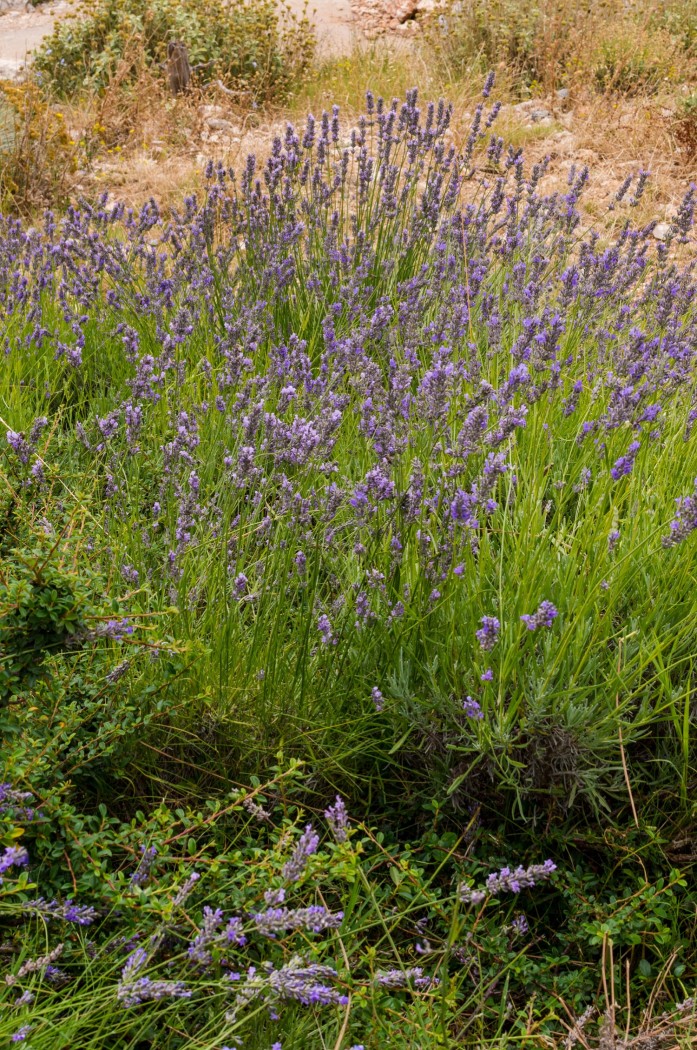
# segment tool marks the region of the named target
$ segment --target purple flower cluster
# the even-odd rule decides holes
[[[29,861],[29,856],[27,851],[24,847],[18,846],[11,846],[5,848],[0,858],[0,885],[2,885],[2,875],[6,873],[11,867],[22,867],[27,865]]]
[[[480,703],[468,695],[463,702],[462,706],[465,715],[469,718],[476,720],[480,720],[484,718]]]
[[[421,967],[413,967],[402,970],[393,969],[388,971],[379,971],[376,976],[376,983],[385,988],[397,989],[412,986],[420,990],[425,990],[437,986],[439,982],[438,978],[425,976]]]
[[[541,881],[548,880],[557,867],[552,860],[546,860],[543,864],[531,865],[526,868],[519,866],[515,869],[503,868],[498,872],[491,874],[487,877],[484,888],[477,890],[463,884],[458,891],[460,900],[465,903],[478,904],[493,896],[497,896],[503,893],[518,893],[527,888],[531,888]]]
[[[54,900],[48,902],[41,898],[25,903],[24,910],[28,912],[39,913],[49,918],[56,919],[82,926],[90,925],[97,919],[97,911],[91,906],[74,904],[71,899],[61,902]]]
[[[343,918],[343,912],[332,913],[325,907],[321,905],[312,905],[308,907],[291,909],[285,907],[279,908],[271,908],[253,915],[252,918],[258,931],[267,936],[272,937],[294,931],[302,930],[317,933],[327,929],[336,929],[341,925]]]
[[[345,804],[342,798],[337,795],[334,805],[327,808],[324,813],[325,818],[327,821],[337,842],[342,843],[347,841],[348,833],[350,828],[348,815]]]
[[[481,619],[481,628],[476,631],[475,634],[481,648],[486,651],[493,649],[498,640],[500,629],[500,622],[497,617],[489,616],[483,616]]]
[[[289,882],[295,882],[299,880],[305,871],[309,857],[315,853],[319,844],[319,835],[315,833],[312,825],[307,825],[298,842],[291,857],[283,866],[283,878]]]
[[[676,498],[677,512],[676,517],[671,521],[669,534],[663,537],[663,545],[668,548],[679,544],[697,529],[697,479],[695,479],[695,495]]]
[[[539,606],[534,614],[524,614],[520,618],[529,631],[535,631],[541,627],[551,627],[555,618],[558,616],[558,611],[554,605],[545,599]]]
[[[141,855],[136,871],[130,875],[131,884],[141,886],[148,880],[152,866],[157,855],[157,849],[153,846],[149,847],[143,846],[140,847]]]

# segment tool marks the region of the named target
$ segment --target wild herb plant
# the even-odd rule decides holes
[[[38,530],[69,536],[130,622],[137,656],[141,695],[170,698],[139,739],[164,758],[161,769],[133,757],[105,776],[104,785],[140,777],[144,792],[204,798],[212,780],[223,789],[276,775],[292,758],[308,765],[307,796],[321,811],[339,789],[357,819],[380,820],[402,848],[389,867],[399,925],[407,835],[416,837],[427,886],[448,855],[448,909],[443,918],[438,992],[373,1008],[369,1039],[379,1043],[381,1023],[442,1040],[495,1037],[520,1025],[533,971],[548,1004],[560,989],[580,1013],[606,936],[616,936],[634,979],[667,965],[664,993],[685,1001],[692,974],[690,900],[673,845],[688,833],[694,775],[692,662],[697,640],[694,587],[696,284],[690,256],[697,188],[689,187],[664,244],[630,221],[648,180],[645,171],[627,177],[611,206],[626,217],[611,238],[583,228],[577,204],[591,173],[572,167],[565,193],[544,192],[545,165],[526,171],[523,158],[495,135],[490,77],[463,151],[449,145],[449,107],[367,98],[366,113],[351,130],[342,127],[337,109],[278,139],[262,169],[251,156],[240,176],[210,163],[206,195],[165,216],[152,200],[137,214],[103,201],[46,217],[40,230],[4,218],[0,232],[0,307],[5,325],[0,397],[7,446],[3,450],[5,549],[30,547]],[[485,928],[463,965],[478,989],[445,980],[460,939],[459,908],[480,903],[454,889],[463,844],[474,870],[505,867],[514,841],[527,865],[540,863],[539,844],[556,834],[570,891],[540,916],[543,960],[519,965],[509,916]],[[187,952],[148,928],[148,944],[110,988],[171,980],[158,1007],[168,1015],[157,1035],[119,1027],[127,1040],[188,1038]],[[397,966],[407,967],[379,890],[355,875],[356,893]],[[91,839],[74,880],[82,879],[107,824],[121,817],[86,783]],[[185,673],[146,657],[149,618]],[[343,932],[327,929],[321,964],[341,971]],[[262,872],[291,862],[272,834],[268,853],[250,844]],[[375,948],[360,919],[343,926],[364,961]],[[6,702],[10,718],[27,727],[25,696],[14,685]],[[201,1021],[200,1046],[217,1046],[221,1015]],[[201,848],[193,835],[177,877],[189,877]],[[202,911],[190,921],[191,937],[218,938],[218,920],[207,934]],[[144,851],[154,811],[135,822]],[[208,904],[232,918],[226,888]],[[300,897],[293,908],[329,907],[320,898]],[[69,680],[65,653],[56,680]],[[446,824],[468,830],[448,840]],[[229,867],[231,885],[246,853]],[[134,819],[120,787],[119,808]],[[491,1012],[489,988],[502,991]]]

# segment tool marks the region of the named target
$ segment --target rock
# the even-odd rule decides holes
[[[199,109],[200,116],[206,121],[208,121],[212,118],[223,118],[226,111],[221,105],[202,105]]]
[[[418,0],[397,0],[399,1],[390,5],[391,9],[389,13],[392,19],[398,24],[403,24],[416,16],[418,6]]]
[[[532,123],[546,124],[552,122],[552,115],[546,108],[538,108],[531,111],[529,115]]]
[[[548,124],[552,123],[552,114],[543,104],[536,100],[530,100],[507,107],[511,112],[520,116],[529,123],[542,124]]]
[[[565,100],[569,98],[570,92],[568,88],[560,88],[555,91],[555,94],[558,100]]]
[[[562,131],[555,135],[552,140],[561,154],[568,155],[575,153],[576,149],[576,137],[568,131]]]
[[[9,59],[0,60],[0,80],[12,80],[20,77],[24,68],[24,64],[18,61]]]
[[[217,117],[213,117],[206,120],[206,124],[211,131],[234,133],[240,130],[228,120]]]
[[[667,240],[671,230],[670,223],[662,222],[657,224],[653,231],[654,238],[660,241],[665,241]]]

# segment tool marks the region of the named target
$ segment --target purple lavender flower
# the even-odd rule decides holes
[[[663,547],[672,547],[684,541],[697,527],[697,479],[694,480],[695,494],[684,497],[678,497],[676,501],[677,511],[676,516],[670,524],[670,533],[662,538]]]
[[[329,807],[325,810],[324,815],[329,824],[332,831],[337,842],[342,843],[346,841],[348,836],[349,826],[348,814],[343,799],[337,794],[334,805]]]
[[[633,441],[629,446],[626,454],[617,459],[610,471],[613,480],[618,481],[624,476],[629,475],[633,467],[636,456],[641,446],[639,441]]]
[[[319,836],[314,832],[312,825],[308,824],[300,838],[290,859],[283,866],[283,878],[290,882],[298,881],[306,868],[308,858],[315,853],[319,844]]]
[[[25,1006],[30,1006],[35,1000],[35,994],[29,990],[27,990],[15,999],[12,1005],[15,1009],[19,1009]]]
[[[208,965],[212,960],[210,946],[223,919],[223,913],[221,909],[212,909],[208,906],[204,906],[202,923],[199,930],[187,949],[187,953],[190,961],[203,966]]]
[[[157,849],[153,846],[147,848],[143,844],[140,848],[142,854],[136,871],[131,874],[130,879],[131,883],[135,885],[143,885],[149,877],[151,868],[157,854]]]
[[[28,1024],[21,1027],[14,1033],[10,1037],[10,1041],[14,1043],[24,1042],[34,1026]]]
[[[200,874],[193,872],[185,881],[177,891],[173,900],[173,904],[176,906],[181,906],[186,900],[200,878]]]
[[[30,443],[26,441],[24,434],[9,429],[6,433],[6,438],[7,442],[15,454],[22,464],[27,464],[29,460],[32,450]]]
[[[487,682],[492,681],[494,676],[492,668],[488,668],[480,677],[481,682]]]
[[[251,798],[245,798],[242,803],[245,809],[257,820],[261,822],[269,822],[271,819],[271,814]]]
[[[425,976],[422,967],[412,967],[405,970],[394,969],[386,971],[378,971],[375,979],[377,984],[386,988],[395,989],[407,987],[411,984],[420,990],[438,986],[439,978]]]
[[[545,599],[539,606],[537,610],[534,614],[524,614],[520,618],[525,624],[529,631],[535,631],[540,627],[551,627],[555,618],[558,616],[558,611],[554,605]]]
[[[480,720],[484,717],[479,703],[470,696],[467,696],[462,704],[465,715],[469,718]]]
[[[117,988],[117,999],[126,1008],[134,1007],[146,1002],[160,1001],[169,998],[191,998],[192,992],[183,981],[155,980],[145,976],[129,983],[120,982]]]
[[[0,855],[0,876],[13,867],[19,867],[26,866],[29,861],[29,856],[27,850],[21,846],[6,847],[2,855]],[[3,881],[0,877],[0,885]]]
[[[346,1005],[348,998],[329,985],[327,981],[337,977],[336,971],[331,967],[318,964],[305,964],[302,959],[296,957],[277,970],[268,969],[267,978],[268,988],[280,998],[293,1000],[307,1006]]]
[[[529,924],[526,917],[523,913],[518,913],[514,918],[511,924],[511,930],[515,936],[525,936],[529,931]]]
[[[384,709],[384,698],[380,689],[376,685],[371,692],[371,697],[376,711],[379,713]]]
[[[305,908],[291,909],[286,907],[272,908],[257,913],[252,916],[254,922],[259,932],[269,937],[301,930],[317,933],[327,929],[337,929],[343,921],[343,912],[332,913],[325,907],[321,905],[312,905]]]
[[[495,896],[505,892],[517,893],[524,889],[533,887],[539,882],[548,879],[556,869],[556,865],[550,860],[546,860],[543,864],[531,865],[526,868],[520,866],[514,870],[506,867],[488,876],[484,888],[477,890],[462,884],[457,892],[462,902],[475,904],[480,903],[488,897]]]
[[[317,628],[320,632],[322,643],[325,645],[336,645],[338,641],[334,634],[331,622],[325,613],[318,618]]]
[[[486,651],[493,649],[498,639],[500,630],[500,623],[497,617],[490,616],[483,616],[480,621],[482,625],[475,633],[477,639],[482,649]]]
[[[243,920],[238,917],[234,917],[229,920],[222,933],[221,938],[228,943],[238,947],[244,946],[247,942],[247,938],[243,931]]]
[[[92,906],[76,905],[70,898],[61,904],[55,900],[47,902],[42,897],[24,904],[24,910],[30,912],[38,912],[48,917],[83,926],[91,925],[97,917],[97,912]]]

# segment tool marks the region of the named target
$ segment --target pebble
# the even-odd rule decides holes
[[[669,223],[663,222],[657,224],[653,231],[653,237],[660,241],[666,241],[670,233],[671,227]]]

